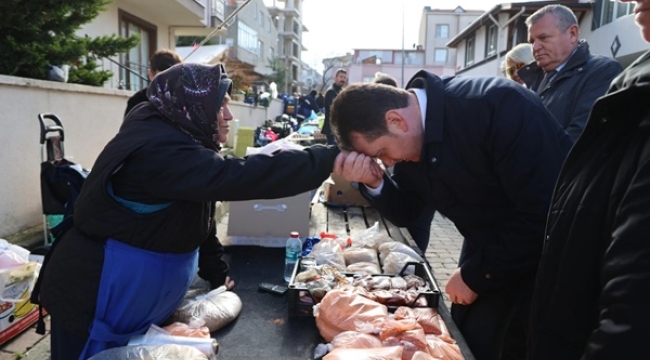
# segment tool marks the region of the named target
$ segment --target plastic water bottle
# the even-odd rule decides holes
[[[288,283],[290,282],[291,278],[295,265],[302,250],[302,242],[299,237],[299,232],[293,231],[290,236],[286,243],[285,259],[284,280]]]

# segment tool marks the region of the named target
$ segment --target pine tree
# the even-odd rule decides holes
[[[108,57],[125,52],[138,44],[139,40],[137,36],[126,38],[114,35],[94,38],[80,37],[74,33],[83,25],[90,22],[100,14],[111,0],[0,0],[0,33],[3,39],[0,43],[0,74],[39,79],[47,79],[47,72],[51,65],[70,65],[69,82],[100,86],[112,76],[112,71],[98,70],[97,60],[103,57]]]

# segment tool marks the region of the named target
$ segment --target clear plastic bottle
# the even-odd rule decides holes
[[[284,276],[284,280],[288,283],[290,282],[291,278],[295,265],[302,250],[302,242],[299,236],[299,232],[293,231],[290,236],[286,243]]]

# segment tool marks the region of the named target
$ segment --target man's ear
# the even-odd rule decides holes
[[[572,25],[568,29],[571,42],[572,43],[577,43],[579,40],[579,28],[576,24]]]
[[[395,132],[398,130],[402,132],[407,132],[409,128],[408,124],[406,120],[400,111],[395,109],[387,111],[385,118],[387,123],[387,127],[390,132]]]

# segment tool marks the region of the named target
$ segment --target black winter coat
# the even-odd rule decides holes
[[[335,83],[326,91],[324,103],[325,110],[325,114],[323,126],[320,133],[328,135],[332,134],[330,122],[330,113],[331,115],[330,109],[334,100],[338,94],[342,91],[341,87]]]
[[[543,254],[537,278],[531,316],[531,359],[590,359],[639,359],[648,357],[648,341],[650,337],[650,221],[650,94],[650,53],[647,53],[615,79],[607,94],[596,102],[584,132],[570,153],[560,175],[550,211]]]
[[[319,145],[303,150],[280,151],[271,156],[255,155],[244,158],[223,158],[218,153],[195,142],[186,134],[164,121],[153,105],[147,103],[138,106],[130,113],[119,132],[98,157],[75,205],[74,227],[60,239],[45,270],[41,292],[41,303],[67,330],[88,337],[88,327],[93,318],[103,263],[104,243],[108,237],[142,249],[164,253],[185,253],[195,250],[206,241],[218,241],[209,235],[215,201],[281,198],[318,188],[331,173],[338,149]],[[123,197],[119,189],[128,189],[129,200],[147,204],[170,204],[168,208],[149,214],[138,214],[118,204],[107,192],[110,181],[117,196]],[[202,246],[199,256],[205,256]]]
[[[427,93],[427,102],[424,143],[420,163],[400,162],[394,165],[393,182],[386,178],[380,196],[370,197],[365,186],[361,190],[371,204],[397,226],[408,226],[415,221],[426,203],[432,204],[436,211],[452,220],[465,240],[460,266],[462,278],[471,289],[479,294],[513,284],[523,278],[531,279],[537,267],[541,251],[547,212],[556,178],[562,163],[571,145],[571,141],[534,93],[511,81],[501,78],[485,78],[455,77],[442,80],[429,72],[421,71],[409,82],[407,88],[425,88]]]
[[[575,52],[564,67],[546,87],[542,92],[537,90],[544,76],[544,71],[534,62],[518,70],[518,74],[530,89],[538,92],[543,102],[560,124],[569,134],[574,142],[579,137],[585,126],[590,111],[597,98],[605,94],[611,82],[622,70],[621,65],[615,60],[601,56],[590,54],[588,43],[582,40]]]

